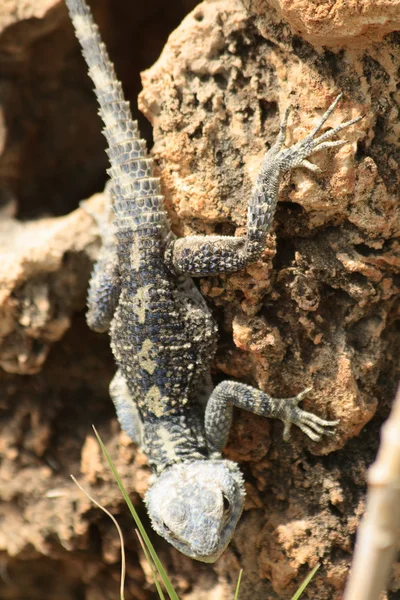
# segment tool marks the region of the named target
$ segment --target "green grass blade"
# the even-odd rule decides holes
[[[243,571],[243,569],[241,569],[239,573],[236,589],[235,593],[234,600],[238,600],[239,595],[239,591],[242,577]]]
[[[311,580],[314,576],[316,572],[320,567],[320,564],[317,564],[314,568],[305,579],[298,589],[294,595],[291,600],[298,600],[305,589]]]
[[[160,575],[169,596],[171,600],[179,600],[179,598],[175,591],[163,566],[152,544],[128,495],[120,479],[113,463],[95,427],[93,426],[94,431],[106,459],[110,466],[121,492],[130,511],[152,559]]]
[[[138,530],[137,529],[135,530],[142,548],[143,552],[151,570],[155,585],[157,589],[157,591],[161,600],[165,600],[165,597],[159,582],[158,579],[157,575],[154,568],[154,564],[150,556],[143,540]]]

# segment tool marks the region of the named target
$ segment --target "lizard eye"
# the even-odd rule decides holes
[[[223,496],[223,503],[224,513],[227,514],[230,510],[230,503],[228,499],[224,494]]]
[[[165,531],[169,536],[169,537],[174,538],[176,537],[172,530],[163,522],[163,527]]]

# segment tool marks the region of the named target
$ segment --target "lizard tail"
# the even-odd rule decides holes
[[[104,123],[103,133],[107,139],[108,147],[107,152],[111,166],[108,171],[112,181],[111,190],[113,198],[114,221],[117,237],[126,242],[131,231],[140,231],[146,237],[146,233],[152,236],[167,225],[167,218],[161,193],[159,178],[152,177],[153,160],[147,156],[146,140],[141,139],[137,122],[132,119],[129,103],[125,101],[121,84],[118,80],[104,44],[101,39],[97,26],[94,22],[89,8],[83,0],[66,0],[67,5],[76,34],[82,48],[82,53],[89,68],[89,74],[94,84],[99,107],[99,113]]]

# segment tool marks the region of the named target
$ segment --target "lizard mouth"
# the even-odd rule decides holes
[[[217,539],[213,549],[209,548],[209,552],[205,553],[199,548],[198,552],[195,547],[191,544],[179,539],[170,537],[167,538],[170,544],[183,554],[194,560],[206,563],[214,563],[222,554],[228,545],[231,539],[231,535],[228,535],[224,541],[220,538]]]

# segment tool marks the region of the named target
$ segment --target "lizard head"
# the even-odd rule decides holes
[[[175,464],[165,469],[152,485],[146,495],[145,501],[154,529],[178,550],[189,557],[205,562],[214,562],[222,553],[230,541],[243,509],[245,495],[242,475],[237,464],[227,460],[214,460],[210,459]]]

